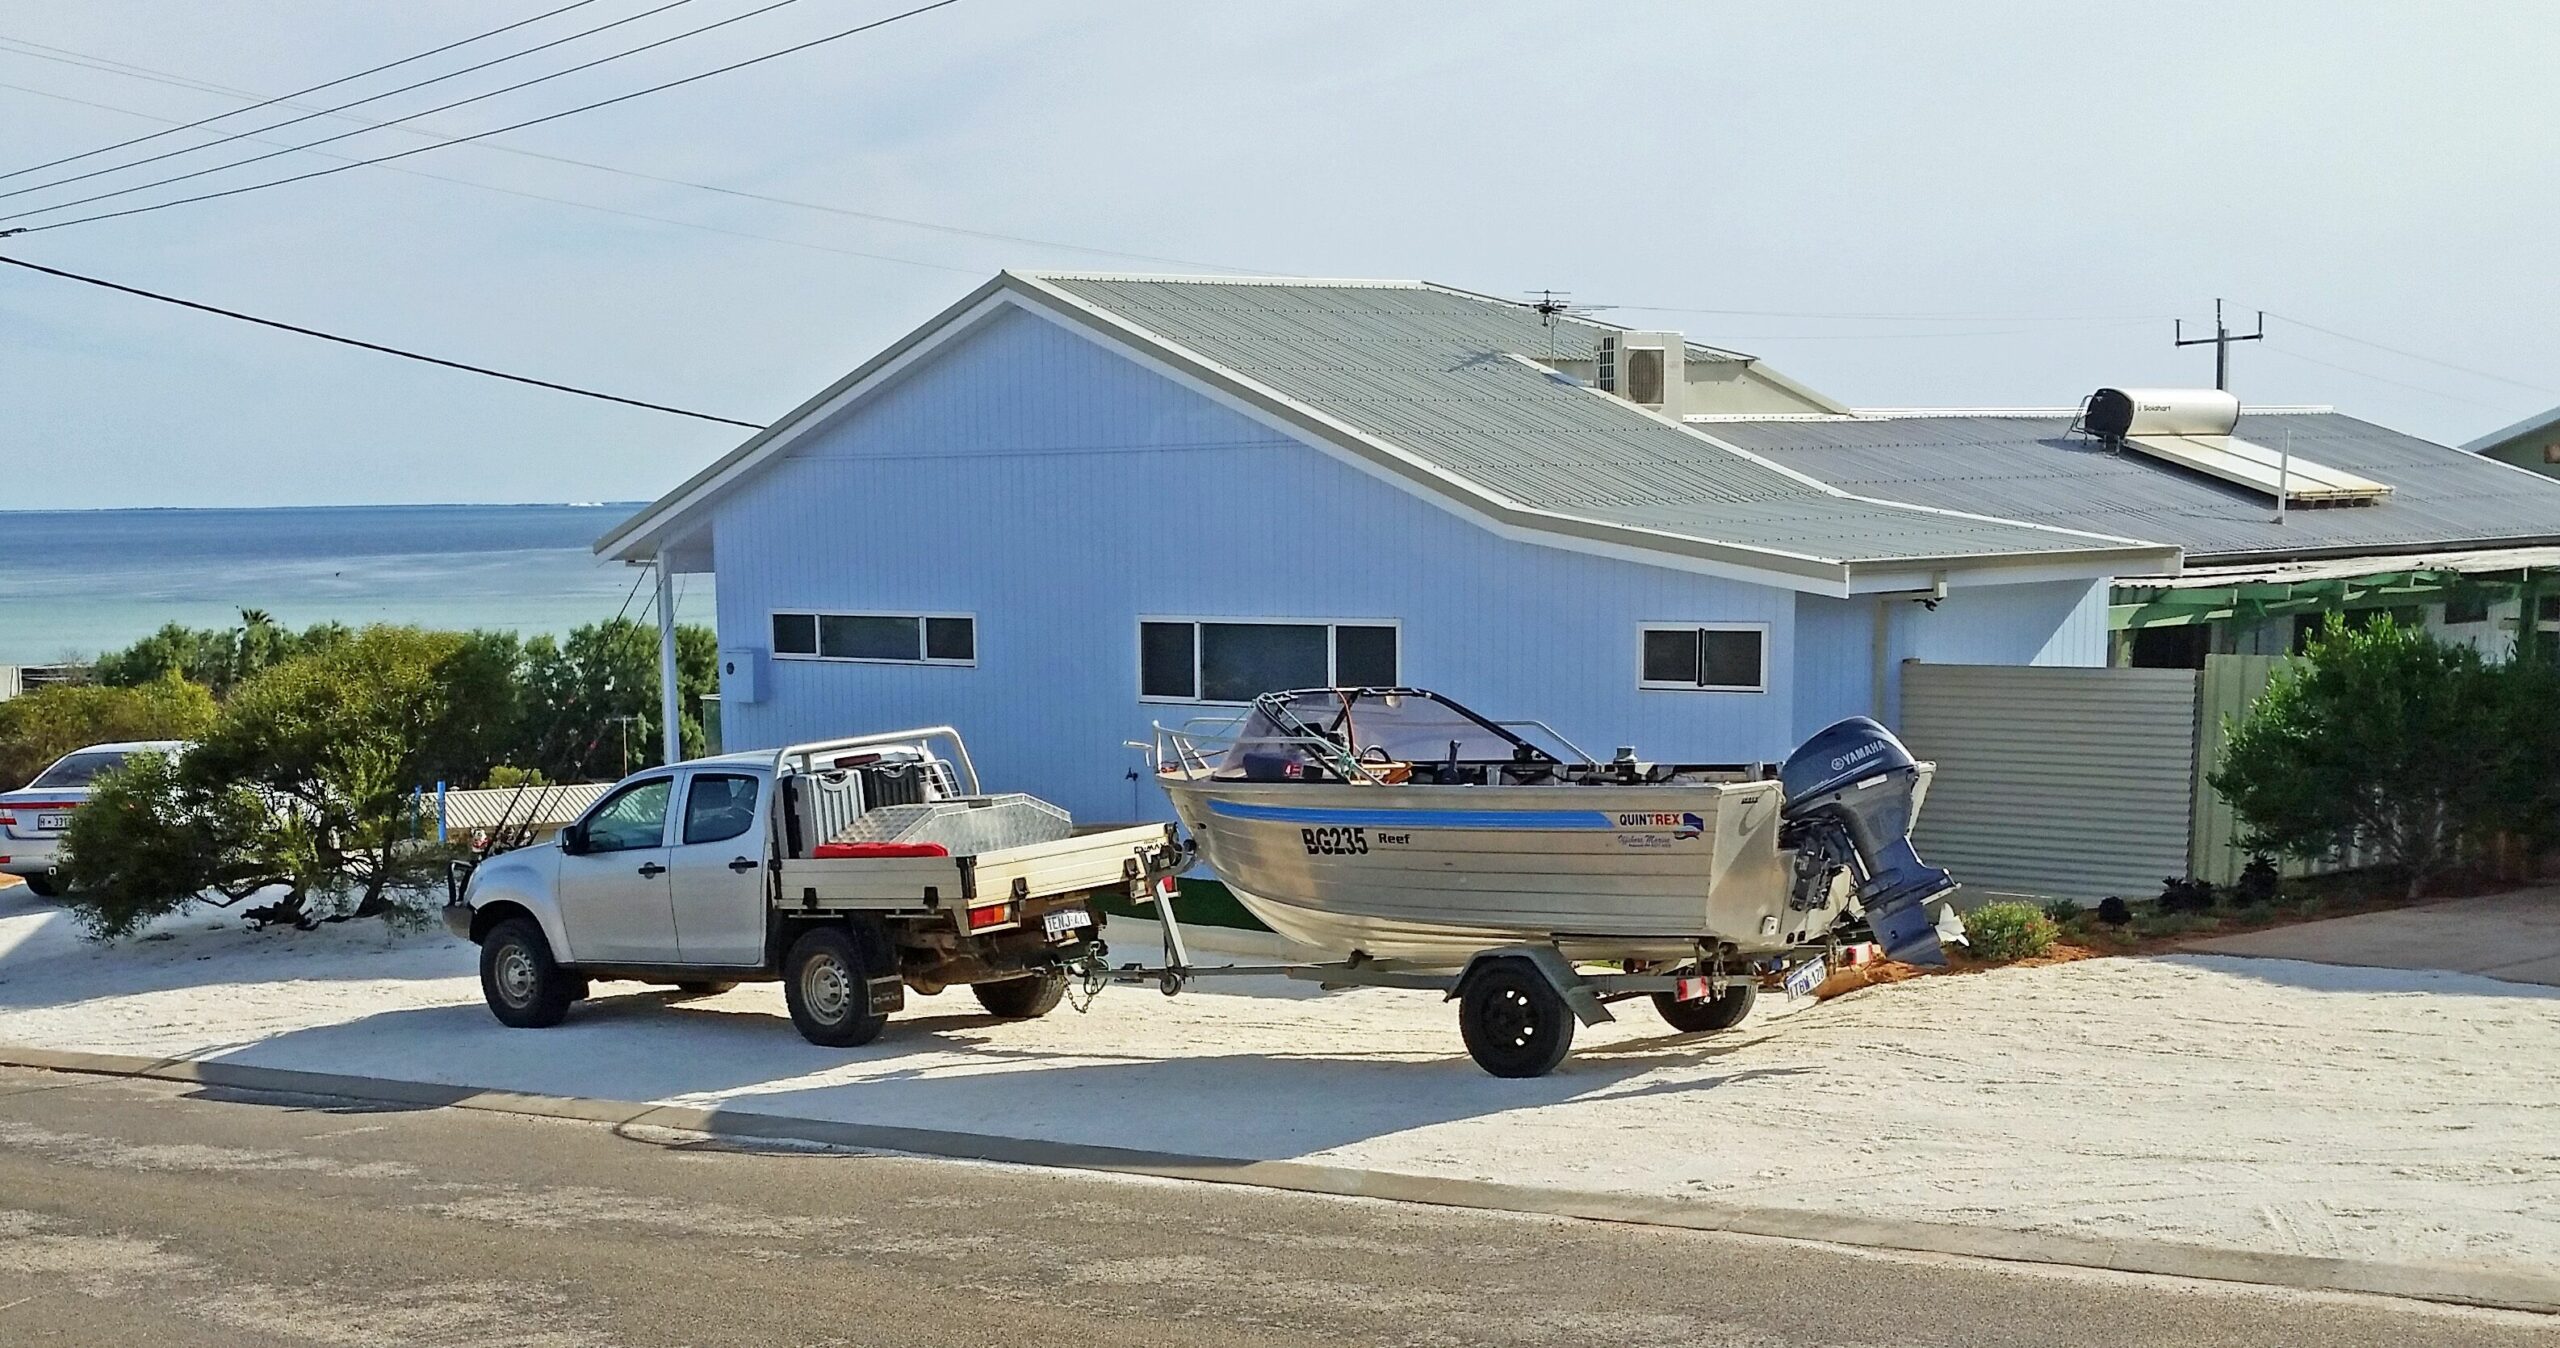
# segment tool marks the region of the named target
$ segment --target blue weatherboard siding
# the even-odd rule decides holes
[[[1361,826],[1387,828],[1504,829],[1563,831],[1612,830],[1619,826],[1612,815],[1599,811],[1551,810],[1547,811],[1367,809],[1279,806],[1212,799],[1208,809],[1219,815],[1250,821],[1323,826]]]
[[[1649,758],[1724,761],[1780,759],[1799,737],[1798,597],[1792,592],[1507,540],[1289,438],[1047,319],[1008,311],[953,344],[720,502],[713,519],[722,645],[768,648],[772,610],[927,611],[976,615],[976,667],[769,661],[763,700],[724,702],[728,748],[945,721],[963,729],[991,788],[1039,793],[1089,820],[1170,817],[1127,740],[1223,708],[1141,702],[1137,692],[1138,617],[1400,620],[1403,681],[1438,688],[1492,716],[1543,718],[1596,754],[1631,743]],[[1771,690],[1756,694],[1639,690],[1637,626],[1644,621],[1764,623]],[[1844,649],[1827,635],[1819,660],[1868,670],[1868,629],[1861,623]]]

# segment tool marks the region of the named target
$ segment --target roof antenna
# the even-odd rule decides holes
[[[1548,336],[1548,360],[1551,366],[1558,359],[1557,340],[1557,316],[1571,313],[1569,295],[1541,289],[1531,307],[1539,314]]]

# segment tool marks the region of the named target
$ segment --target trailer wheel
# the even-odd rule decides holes
[[[793,1024],[808,1042],[831,1047],[854,1047],[869,1043],[881,1033],[887,1017],[872,1011],[868,987],[873,965],[851,933],[840,927],[817,927],[803,934],[791,947],[784,964],[786,1002]]]
[[[1669,992],[1653,994],[1654,1004],[1664,1020],[1676,1030],[1691,1034],[1719,1031],[1731,1028],[1747,1017],[1756,1000],[1756,986],[1747,982],[1728,983],[1723,993],[1713,997],[1682,1001]]]
[[[1068,980],[1064,970],[1051,970],[1025,977],[973,984],[972,991],[985,1010],[995,1016],[1011,1019],[1030,1019],[1044,1016],[1055,1008],[1063,998]]]
[[[482,938],[480,954],[480,977],[486,1003],[500,1023],[516,1028],[544,1028],[560,1024],[578,993],[577,981],[559,968],[539,927],[529,918],[517,917],[501,921]]]
[[[1577,1023],[1570,1009],[1542,972],[1525,959],[1505,958],[1486,963],[1468,982],[1460,997],[1460,1029],[1470,1055],[1486,1072],[1505,1079],[1544,1076],[1563,1060],[1570,1048]]]

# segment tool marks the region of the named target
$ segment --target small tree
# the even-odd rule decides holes
[[[2465,844],[2479,837],[2513,807],[2504,797],[2515,781],[2513,750],[2506,733],[2508,689],[2472,648],[2448,644],[2385,620],[2357,630],[2334,614],[2307,647],[2305,661],[2275,677],[2246,720],[2232,729],[2223,760],[2209,780],[2232,804],[2244,827],[2246,847],[2314,859],[2352,848],[2370,848],[2405,877],[2408,895],[2416,897]]]
[[[65,885],[93,931],[115,935],[212,892],[223,905],[277,887],[284,897],[254,912],[266,920],[306,926],[318,920],[387,914],[431,889],[445,859],[418,839],[408,793],[420,781],[480,779],[502,746],[512,706],[489,687],[504,682],[513,660],[497,661],[488,642],[459,634],[377,626],[315,653],[290,659],[240,686],[200,742],[177,766],[110,777],[106,809],[77,811],[67,841]]]
[[[537,768],[556,781],[577,781],[620,776],[626,735],[639,762],[654,761],[661,741],[657,634],[653,628],[625,618],[576,628],[564,641],[541,635],[524,642],[521,691],[523,717],[516,762]],[[698,711],[701,697],[717,690],[717,639],[709,628],[683,625],[677,631],[682,744],[687,755],[699,753],[705,742]]]
[[[51,685],[0,703],[0,789],[17,788],[67,752],[92,744],[138,740],[191,739],[204,731],[214,720],[215,704],[205,687],[168,676],[131,688],[90,685]]]

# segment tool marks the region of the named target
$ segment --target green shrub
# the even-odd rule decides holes
[[[2065,899],[2055,899],[2044,904],[2041,911],[2058,926],[2067,926],[2085,919],[2089,911],[2076,901]]]
[[[2270,903],[2278,896],[2281,885],[2281,874],[2273,858],[2261,853],[2253,856],[2241,873],[2234,888],[2234,898],[2237,903],[2248,905],[2264,905]]]
[[[2515,818],[2518,798],[2530,798],[2549,775],[2550,763],[2534,761],[2551,735],[2530,733],[2550,718],[2548,706],[2528,706],[2526,692],[2546,682],[2536,660],[2491,667],[2472,647],[2441,642],[2386,619],[2358,629],[2333,614],[2296,666],[2276,675],[2244,721],[2235,725],[2210,783],[2234,806],[2251,849],[2316,860],[2350,848],[2371,848],[2403,878],[2413,898],[2468,844]]]
[[[2061,936],[2056,922],[2044,911],[2029,903],[2004,901],[1986,904],[1963,916],[1968,950],[1975,958],[1995,962],[2006,962],[2045,954]]]
[[[0,790],[20,786],[63,755],[87,745],[123,741],[192,739],[209,727],[215,716],[214,700],[202,686],[167,676],[132,688],[85,685],[50,685],[0,703]]]

